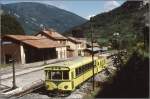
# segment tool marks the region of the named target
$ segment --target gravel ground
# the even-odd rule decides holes
[[[41,79],[42,80],[44,80],[44,71],[42,70],[38,70],[40,71],[36,71],[28,73],[24,75],[22,75],[16,76],[16,84],[18,87],[22,87],[32,83],[33,82],[37,81]],[[12,77],[1,81],[1,84],[6,85],[11,87],[12,85],[12,81],[13,81]]]

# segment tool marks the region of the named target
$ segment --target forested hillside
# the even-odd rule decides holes
[[[5,14],[2,14],[1,17],[1,35],[10,34],[15,34],[13,35],[20,34],[24,35],[25,34],[23,29],[19,22],[17,21],[15,17]]]
[[[75,14],[65,10],[58,8],[57,7],[45,4],[33,2],[20,2],[18,3],[2,4],[1,6],[1,10],[6,13],[7,13],[12,16],[16,16],[17,21],[21,24],[26,34],[32,34],[37,32],[43,28],[43,27],[52,28],[56,30],[61,33],[75,26],[82,24],[86,22],[86,19],[83,18]]]
[[[112,38],[114,33],[119,33],[120,41],[123,41],[124,44],[129,44],[133,45],[139,41],[143,40],[143,30],[145,22],[145,15],[147,15],[148,11],[148,4],[144,6],[142,1],[127,1],[119,7],[111,11],[100,14],[97,15],[90,19],[91,20],[77,27],[72,28],[70,31],[67,31],[63,34],[67,35],[71,35],[72,34],[75,36],[84,36],[90,39],[91,27],[93,31],[91,32],[93,33],[95,38],[100,44],[105,45],[109,45],[109,42]],[[130,45],[126,45],[128,46]],[[147,35],[148,37],[148,34]]]

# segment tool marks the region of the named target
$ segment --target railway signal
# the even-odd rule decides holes
[[[16,84],[15,71],[15,59],[13,59],[8,61],[12,62],[13,75],[13,79],[12,84],[13,84],[12,89],[16,89],[17,88]]]

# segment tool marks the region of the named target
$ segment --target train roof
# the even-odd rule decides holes
[[[53,66],[60,66],[64,67],[75,68],[80,66],[84,64],[86,64],[92,61],[92,57],[76,57],[65,61],[52,64],[46,65],[45,68],[47,68]],[[94,61],[96,58],[97,57],[94,57]]]

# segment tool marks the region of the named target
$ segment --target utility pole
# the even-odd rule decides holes
[[[95,88],[94,89],[95,83],[94,79],[95,81],[94,77],[95,79],[94,74],[94,66],[95,68],[94,63],[94,59],[93,46],[93,18],[91,16],[91,39],[92,51],[92,59],[93,71],[92,69],[93,73],[92,82],[93,80],[92,84],[93,82],[93,92]]]
[[[13,75],[13,83],[12,81],[13,85],[12,89],[16,89],[17,88],[16,84],[15,71],[15,64],[14,66],[15,62],[15,59],[12,59],[12,63]]]

